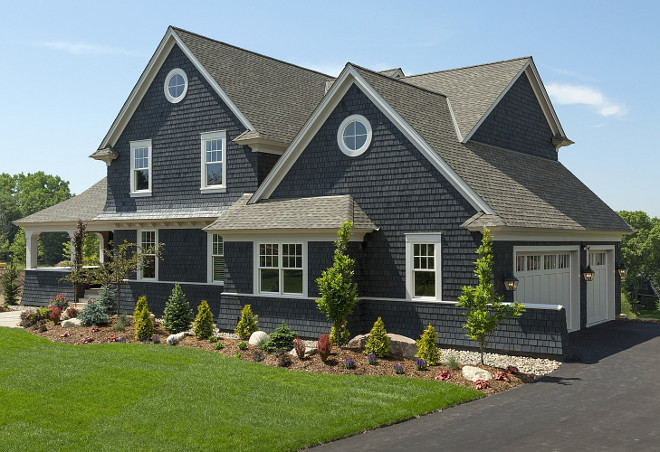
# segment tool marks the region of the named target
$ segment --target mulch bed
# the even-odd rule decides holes
[[[291,356],[290,363],[286,368],[291,371],[347,375],[385,375],[403,378],[420,378],[430,380],[435,379],[442,370],[450,370],[452,377],[448,382],[471,388],[475,388],[475,383],[463,378],[460,370],[451,370],[445,366],[431,366],[426,370],[421,371],[416,369],[415,360],[388,358],[379,358],[376,365],[369,364],[366,356],[360,350],[343,347],[333,347],[332,352],[324,364],[317,353],[301,360],[296,356]],[[50,322],[47,323],[47,331],[41,332],[36,326],[26,329],[32,333],[50,339],[51,341],[75,345],[84,345],[86,337],[92,339],[90,343],[94,344],[110,342],[108,338],[114,336],[122,338],[129,342],[136,342],[134,325],[129,325],[122,331],[115,331],[113,325],[117,319],[113,318],[108,326],[98,327],[93,330],[89,327],[63,328]],[[257,348],[248,345],[248,350],[239,350],[238,343],[247,341],[229,338],[219,338],[218,342],[223,342],[223,348],[219,351],[215,349],[216,343],[187,336],[176,345],[180,346],[200,349],[232,357],[240,351],[242,360],[255,361],[274,367],[278,366],[278,358],[273,354],[268,354]],[[483,391],[486,396],[509,390],[521,385],[535,380],[535,376],[518,373],[517,375],[509,374],[510,382],[491,379],[489,388]],[[154,334],[160,338],[161,344],[150,344],[144,346],[167,346],[166,339],[169,335],[158,322]],[[476,366],[487,370],[494,376],[503,369],[480,365]],[[355,362],[355,369],[347,369],[342,365],[351,357]],[[401,364],[404,369],[404,375],[395,375],[394,364]],[[70,333],[67,337],[64,332]]]

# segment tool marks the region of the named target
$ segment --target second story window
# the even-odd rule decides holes
[[[226,131],[204,133],[201,135],[201,191],[223,191],[226,187]]]
[[[141,141],[135,141],[130,143],[131,174],[130,179],[131,188],[130,192],[132,196],[143,196],[151,194],[151,159],[152,149],[151,140],[143,140]]]

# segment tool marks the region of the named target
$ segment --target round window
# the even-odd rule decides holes
[[[187,76],[183,70],[177,68],[170,71],[165,80],[164,92],[167,99],[172,103],[177,103],[184,99],[187,92],[188,84]]]
[[[340,149],[347,155],[353,157],[358,156],[364,153],[370,145],[372,137],[372,131],[370,123],[364,116],[358,115],[351,115],[342,122],[339,128],[337,138]]]

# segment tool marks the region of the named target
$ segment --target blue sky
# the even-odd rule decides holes
[[[0,30],[4,92],[0,97],[0,172],[16,173],[42,170],[70,181],[73,193],[80,193],[105,175],[105,164],[86,158],[97,148],[170,24],[231,44],[334,75],[349,61],[377,70],[401,66],[407,75],[532,55],[566,133],[577,144],[560,149],[560,161],[615,210],[642,210],[660,218],[660,199],[657,188],[660,165],[660,150],[653,137],[660,128],[660,96],[657,84],[660,61],[660,2],[567,1],[541,2],[408,1],[348,2],[219,2],[185,1],[39,2],[2,0]]]

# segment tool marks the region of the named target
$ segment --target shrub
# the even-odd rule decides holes
[[[354,369],[355,367],[355,362],[353,358],[349,358],[343,363],[344,368],[349,369]]]
[[[306,346],[303,340],[298,337],[296,337],[293,342],[293,347],[295,350],[298,357],[298,358],[302,360],[305,356]]]
[[[105,284],[100,287],[98,300],[101,304],[109,317],[110,316],[117,314],[116,296],[115,293],[109,285]]]
[[[270,337],[268,336],[261,336],[256,343],[256,347],[260,349],[265,350],[266,343],[267,345],[270,340]]]
[[[376,365],[377,363],[377,356],[374,354],[369,354],[367,358],[368,358],[368,363],[371,365]]]
[[[350,338],[346,319],[353,309],[357,302],[357,284],[353,282],[355,261],[347,255],[347,249],[354,223],[346,220],[338,231],[338,237],[335,241],[334,261],[332,266],[322,272],[321,277],[316,280],[321,296],[316,302],[319,309],[333,324],[330,335],[330,340],[339,345],[346,345]]]
[[[233,357],[239,359],[241,359],[242,355],[242,353],[240,352],[238,352],[234,354]]]
[[[422,371],[427,370],[428,366],[428,362],[423,359],[419,358],[416,361],[416,369],[420,371]]]
[[[54,299],[50,299],[49,302],[49,306],[52,306],[57,307],[62,311],[66,309],[69,305],[69,303],[67,299],[64,295],[60,294],[58,294]]]
[[[432,325],[429,324],[427,328],[423,333],[417,343],[418,351],[415,357],[426,360],[428,364],[435,365],[440,361],[440,353],[436,343],[438,337],[436,332]]]
[[[193,319],[193,311],[188,302],[178,282],[174,287],[164,310],[163,319],[163,327],[168,331],[172,333],[177,333],[189,330]]]
[[[124,331],[129,322],[128,316],[125,314],[121,314],[117,319],[117,320],[113,328],[114,331]]]
[[[277,361],[277,365],[280,367],[286,367],[290,365],[291,363],[291,358],[285,349],[278,349],[276,353]]]
[[[141,341],[145,341],[150,339],[153,335],[154,331],[153,327],[153,323],[151,319],[151,313],[147,307],[143,308],[138,317],[135,328],[136,330],[136,340]]]
[[[499,371],[494,378],[496,379],[494,380],[499,380],[507,382],[507,383],[510,382],[510,378],[507,373],[503,371]]]
[[[317,350],[322,362],[326,362],[326,361],[332,350],[333,345],[331,340],[329,339],[329,335],[326,333],[322,333],[319,338],[317,345]]]
[[[154,335],[153,337],[152,335],[151,341],[155,344],[160,344],[160,339],[158,335]]]
[[[380,317],[378,317],[371,330],[366,343],[364,353],[367,354],[374,354],[381,358],[388,356],[390,351],[390,340],[384,327],[384,323]]]
[[[195,336],[199,339],[206,339],[212,335],[214,327],[214,318],[207,301],[203,299],[198,307],[198,313],[194,321],[194,326],[193,328]]]
[[[136,325],[143,309],[147,308],[147,299],[145,295],[142,295],[144,296],[139,297],[136,303],[135,308],[133,313],[133,317]]]
[[[241,339],[248,339],[252,334],[258,330],[257,324],[257,320],[258,316],[253,314],[250,304],[244,306],[241,312],[241,317],[234,331]]]
[[[20,289],[19,285],[15,282],[19,275],[19,271],[17,270],[13,261],[13,259],[2,275],[1,281],[3,294],[6,305],[14,305],[18,304],[18,294]]]
[[[241,350],[247,350],[248,346],[246,342],[239,342],[237,345],[237,347]]]
[[[519,373],[519,369],[517,367],[513,366],[509,365],[511,366],[507,366],[506,371],[507,369],[507,372],[512,374],[515,375]]]
[[[457,358],[453,355],[451,355],[447,360],[446,365],[452,370],[457,370],[459,367],[459,363]]]
[[[102,306],[95,300],[90,300],[82,311],[78,316],[83,326],[100,326],[108,324],[108,316]]]
[[[260,362],[264,360],[265,359],[265,355],[262,351],[258,350],[255,350],[252,356],[253,361],[258,362]]]
[[[35,311],[31,310],[26,310],[21,312],[19,325],[25,328],[28,328],[48,318],[49,312],[47,308],[43,308]]]
[[[214,343],[218,342],[218,337],[213,335],[212,335],[208,337],[209,341],[209,342]]]
[[[75,307],[71,306],[67,308],[65,312],[70,319],[72,318],[76,318],[78,316],[79,312]]]
[[[287,351],[293,350],[293,341],[298,335],[288,327],[286,323],[282,323],[270,336],[271,340],[264,344],[263,348],[265,351],[272,352],[281,349]]]
[[[484,380],[478,379],[475,383],[475,388],[478,390],[484,390],[490,387],[490,384],[488,380]]]
[[[220,349],[224,348],[224,344],[221,342],[217,342],[215,345],[215,350],[222,350]]]
[[[53,321],[54,324],[58,324],[60,322],[60,318],[62,313],[62,309],[56,306],[49,306],[48,308],[50,312],[49,313],[49,320]]]
[[[441,381],[446,381],[451,379],[452,377],[452,375],[449,370],[441,370],[439,374],[435,379]]]
[[[394,370],[395,374],[404,374],[404,369],[402,365],[400,364],[395,364],[394,366]]]

